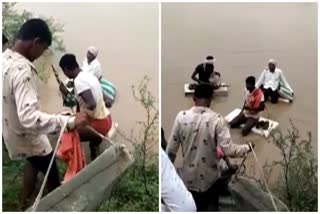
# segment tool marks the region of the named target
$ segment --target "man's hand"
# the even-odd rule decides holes
[[[87,114],[82,112],[80,112],[76,114],[75,117],[75,126],[76,128],[83,127],[89,124],[89,118]]]
[[[220,146],[218,146],[217,149],[217,155],[218,159],[220,159],[224,157],[224,154]]]

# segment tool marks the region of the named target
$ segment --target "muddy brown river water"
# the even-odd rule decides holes
[[[212,103],[211,108],[225,116],[235,108],[241,108],[243,103],[244,79],[249,75],[253,75],[258,79],[270,58],[275,58],[278,62],[278,67],[282,69],[287,80],[295,92],[295,100],[292,105],[282,103],[275,105],[268,104],[267,109],[263,115],[278,121],[282,130],[287,130],[290,126],[290,118],[300,131],[301,135],[305,136],[308,131],[312,131],[312,143],[316,156],[318,139],[317,132],[317,56],[317,3],[311,3],[179,3],[164,3],[162,7],[162,81],[161,86],[162,98],[161,103],[162,125],[168,138],[176,115],[180,110],[189,108],[193,105],[192,98],[184,97],[183,84],[191,81],[191,75],[196,65],[204,60],[206,56],[210,54],[216,57],[216,70],[222,73],[223,79],[226,83],[231,84],[230,92],[228,97],[216,97]],[[279,157],[279,153],[275,146],[262,137],[253,134],[247,137],[240,137],[240,130],[232,130],[232,136],[235,143],[244,143],[250,140],[254,141],[256,145],[255,149],[261,164],[267,160],[275,160]],[[255,165],[252,155],[247,160],[248,165],[253,166]],[[176,164],[181,166],[181,159],[178,159]]]

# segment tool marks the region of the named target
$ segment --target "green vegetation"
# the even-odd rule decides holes
[[[281,159],[273,162],[270,164],[266,164],[265,168],[270,170],[275,167],[280,167],[281,171],[276,187],[274,191],[281,200],[285,202],[291,211],[317,211],[318,203],[318,196],[317,192],[318,188],[318,178],[317,171],[318,167],[317,160],[312,150],[311,142],[312,142],[311,134],[309,131],[307,139],[302,139],[298,130],[291,121],[291,129],[288,129],[286,136],[279,130],[272,135],[272,142],[281,151]]]
[[[146,113],[146,119],[141,121],[137,121],[137,125],[140,129],[139,133],[128,137],[120,131],[120,135],[133,144],[134,148],[134,155],[135,161],[133,165],[119,183],[113,193],[109,201],[104,204],[100,207],[99,211],[158,211],[159,196],[159,186],[158,182],[159,178],[158,163],[158,151],[151,151],[152,144],[158,144],[158,118],[159,114],[157,106],[156,100],[148,89],[149,78],[145,77],[136,89],[133,85],[132,89],[134,98],[144,109]]]
[[[280,159],[269,162],[267,161],[263,167],[263,169],[272,192],[276,196],[286,204],[290,211],[317,211],[318,203],[318,177],[317,172],[318,166],[316,157],[312,150],[311,144],[312,140],[311,134],[309,131],[307,139],[302,139],[298,130],[290,120],[291,126],[286,133],[279,129],[272,133],[270,142],[273,143],[280,152]],[[276,183],[271,186],[270,180],[272,173],[275,169],[280,170]],[[264,190],[266,189],[261,180],[254,178],[253,175],[258,173],[252,172],[248,177],[255,179]]]

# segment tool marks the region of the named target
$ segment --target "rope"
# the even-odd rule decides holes
[[[47,181],[47,179],[49,175],[50,170],[52,166],[57,151],[63,134],[67,124],[67,122],[64,123],[62,127],[60,133],[58,140],[56,144],[55,151],[54,149],[53,155],[51,159],[46,173],[41,187],[36,199],[31,209],[31,212],[35,212],[37,208],[41,198],[43,194],[44,188]]]
[[[273,206],[276,212],[278,212],[278,209],[275,203],[274,198],[270,190],[265,178],[264,173],[261,166],[259,164],[258,159],[251,144],[251,142],[249,145],[253,154],[254,157],[259,169],[264,183],[269,195]]]
[[[88,125],[87,128],[100,137],[104,140],[106,141],[113,146],[114,146],[114,143],[108,138],[104,136],[95,130],[95,129]]]

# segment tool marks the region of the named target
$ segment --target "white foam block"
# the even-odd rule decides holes
[[[252,128],[252,132],[253,132],[260,135],[265,136],[263,137],[268,138],[273,130],[277,128],[279,125],[279,123],[275,121],[262,117],[261,118],[260,116],[259,121],[269,121],[269,127],[267,130],[259,129],[255,128],[257,127]],[[236,108],[225,117],[225,119],[228,123],[232,121],[236,116],[238,116],[242,109]],[[241,125],[242,128],[245,125]]]
[[[222,85],[221,87],[215,90],[214,89],[214,93],[215,95],[224,96],[228,96],[228,88],[227,86],[223,86],[227,84],[225,83],[220,84]],[[186,95],[189,95],[194,94],[194,90],[189,89],[189,85],[191,84],[187,83],[184,86],[184,91]]]

